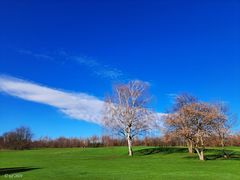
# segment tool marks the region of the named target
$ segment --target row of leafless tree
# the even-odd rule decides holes
[[[13,131],[5,133],[0,137],[0,149],[9,149],[18,150],[40,148],[74,148],[105,147],[122,146],[126,146],[127,144],[126,140],[122,138],[109,136],[108,135],[102,136],[94,136],[87,138],[67,138],[63,137],[52,139],[48,137],[43,137],[32,141],[32,134],[30,129],[26,127],[20,127]],[[139,138],[135,137],[133,141],[133,146],[161,146],[165,147],[174,146],[185,146],[186,144],[184,138],[180,137],[173,136],[168,134],[163,135],[165,136],[159,137],[149,137]],[[226,146],[240,146],[240,133],[235,135],[230,135],[226,137]],[[213,136],[206,141],[206,146],[212,146],[210,147],[217,146],[221,147],[221,143],[217,136]],[[15,133],[19,130],[24,133]]]

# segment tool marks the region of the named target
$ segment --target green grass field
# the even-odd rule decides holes
[[[91,148],[83,149],[79,148],[67,149],[46,149],[22,151],[0,151],[0,171],[3,179],[16,178],[29,179],[114,179],[175,179],[173,180],[182,179],[184,180],[189,179],[211,179],[215,180],[224,179],[240,179],[240,157],[239,159],[240,148],[227,148],[230,150],[234,151],[231,159],[226,160],[218,157],[219,152],[215,150],[207,150],[208,160],[204,162],[200,162],[195,154],[192,156],[187,154],[186,149],[180,148],[160,148],[138,147],[134,149],[135,153],[135,157],[127,157],[127,147],[114,147],[112,148]],[[4,176],[5,173],[14,173],[15,177],[8,176]]]

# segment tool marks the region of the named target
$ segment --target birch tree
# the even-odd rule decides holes
[[[129,83],[115,86],[113,89],[113,93],[112,96],[107,97],[105,103],[105,108],[103,122],[105,126],[110,129],[114,132],[125,137],[127,141],[128,145],[128,155],[131,156],[133,155],[132,146],[132,142],[134,137],[147,131],[150,130],[152,123],[155,117],[154,113],[149,108],[150,99],[148,91],[148,84],[140,81],[130,81]]]

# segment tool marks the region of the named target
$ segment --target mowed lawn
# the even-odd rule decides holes
[[[0,170],[1,174],[8,173],[14,173],[22,175],[22,179],[77,179],[150,179],[175,179],[173,180],[182,179],[184,180],[189,179],[211,179],[215,180],[224,179],[240,179],[240,160],[238,155],[232,155],[233,159],[227,160],[219,158],[216,159],[218,152],[213,150],[208,150],[208,156],[209,160],[202,162],[198,160],[196,155],[188,155],[186,149],[180,148],[161,148],[139,147],[134,148],[135,153],[135,157],[127,157],[127,147],[115,147],[111,148],[94,148],[52,149],[45,149],[21,151],[0,151]],[[235,151],[235,154],[240,153],[240,148],[227,148]],[[1,178],[6,179],[6,176],[2,175]]]

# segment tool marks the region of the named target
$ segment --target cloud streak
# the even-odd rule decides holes
[[[16,78],[10,76],[0,75],[0,92],[25,100],[29,101],[43,104],[48,105],[54,107],[67,116],[71,118],[97,124],[102,125],[102,116],[104,104],[105,102],[94,96],[91,96],[85,93],[73,93],[55,89],[44,86],[24,80]],[[156,113],[157,118],[155,124],[161,125],[161,117],[167,114],[160,113]],[[153,128],[157,127],[153,124]]]
[[[69,117],[74,119],[87,121],[92,123],[101,124],[101,113],[103,106],[104,102],[93,96],[83,93],[71,93],[58,90],[43,86],[30,82],[15,78],[7,76],[0,76],[0,91],[12,96],[26,100],[39,103],[45,104],[56,108]]]
[[[18,50],[19,53],[27,55],[32,56],[39,59],[52,60],[54,60],[54,57],[44,54],[36,53],[33,52],[28,50]]]
[[[125,77],[124,73],[120,70],[116,68],[112,67],[108,65],[103,64],[96,60],[90,57],[86,56],[73,56],[64,51],[60,51],[56,52],[51,55],[42,53],[36,53],[32,51],[28,50],[18,50],[19,53],[22,54],[26,55],[31,56],[38,59],[49,60],[53,61],[57,63],[64,64],[68,62],[72,62],[77,64],[88,69],[93,75],[98,77],[113,80],[117,80],[122,79]]]
[[[119,70],[116,68],[111,67],[107,65],[104,65],[97,61],[85,56],[74,56],[76,57],[71,57],[69,58],[75,61],[80,65],[87,67],[93,74],[102,78],[108,78],[113,80],[115,79],[119,79],[123,78],[124,74]]]

